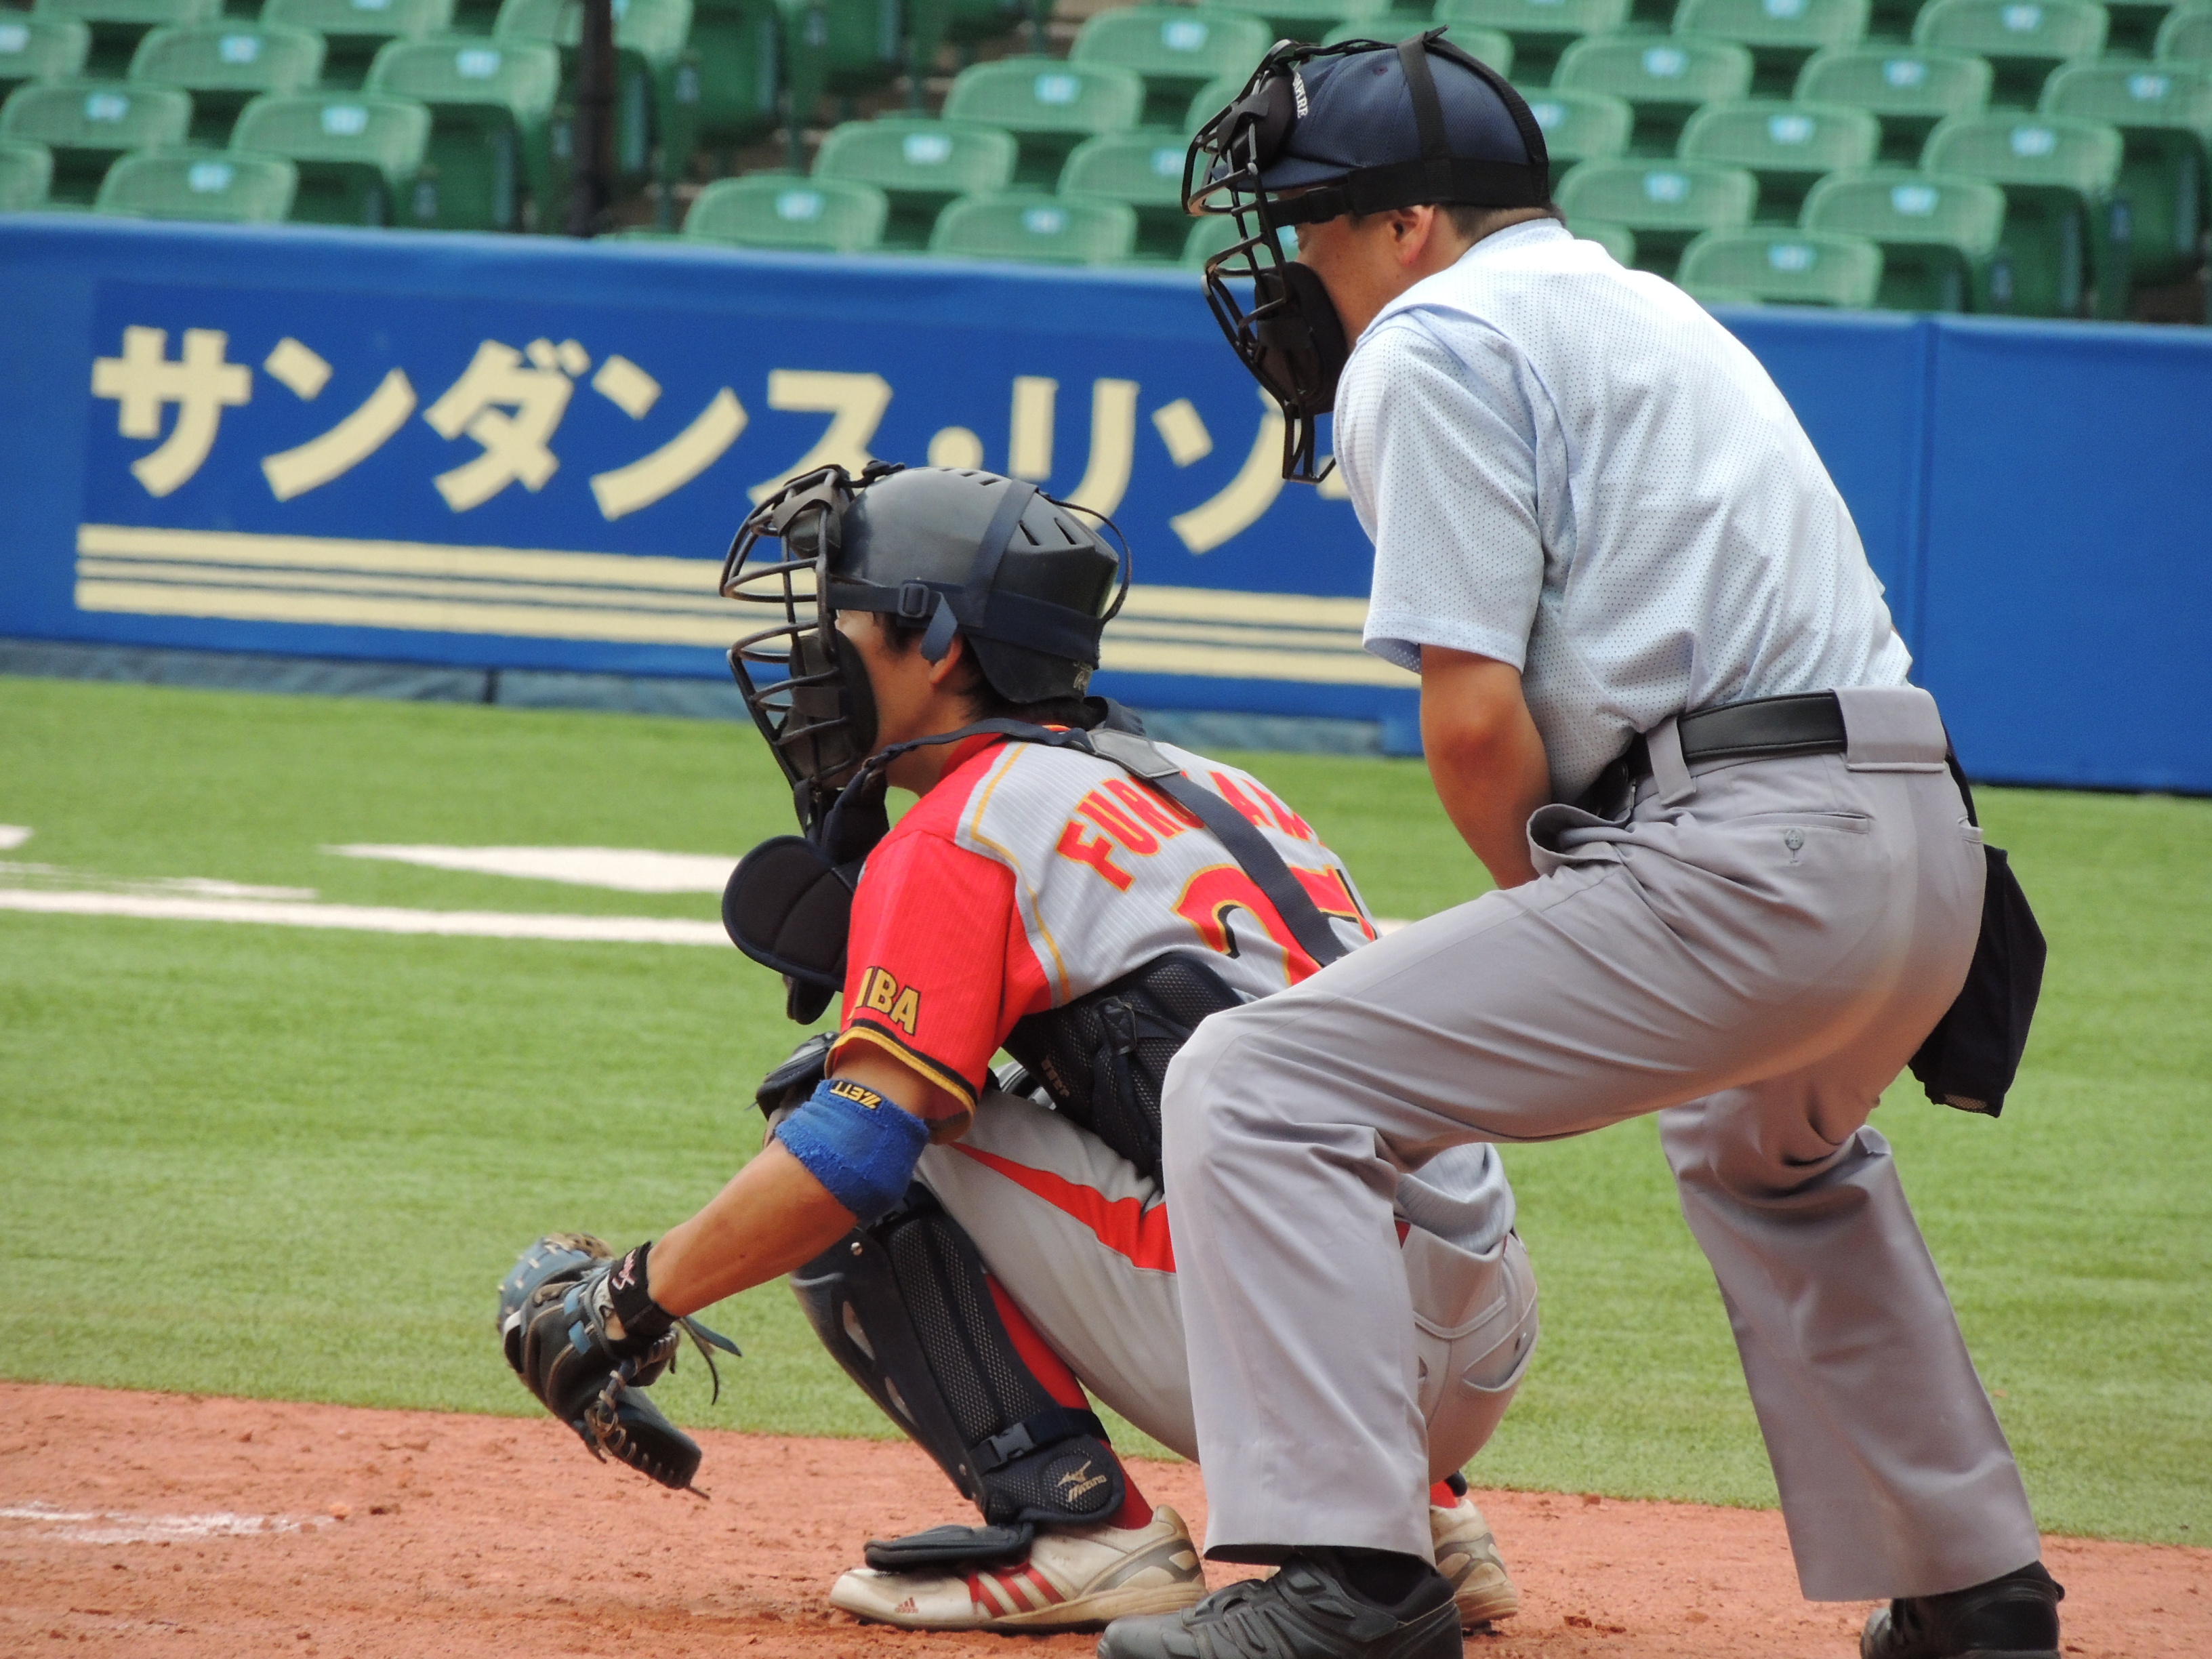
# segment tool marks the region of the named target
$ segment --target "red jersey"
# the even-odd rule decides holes
[[[1249,1000],[1297,981],[1317,967],[1234,857],[1185,810],[1112,763],[1077,750],[981,736],[961,746],[944,778],[906,814],[868,858],[852,905],[842,1031],[836,1047],[862,1041],[882,1046],[969,1105],[988,1083],[988,1065],[1018,1020],[1084,995],[1174,950],[1202,951],[1230,987]],[[1375,936],[1345,865],[1287,805],[1242,770],[1164,744],[1158,747],[1194,781],[1218,794],[1265,836],[1349,946]]]

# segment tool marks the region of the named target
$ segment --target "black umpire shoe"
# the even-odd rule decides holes
[[[1401,1600],[1388,1607],[1355,1593],[1329,1551],[1294,1554],[1270,1577],[1231,1584],[1182,1613],[1122,1618],[1109,1625],[1097,1647],[1098,1659],[1462,1659],[1463,1638],[1450,1583],[1431,1568]]]
[[[2059,1659],[2059,1622],[2056,1606],[2065,1592],[2039,1562],[1977,1586],[1936,1595],[1899,1598],[1869,1615],[1860,1641],[1862,1659]]]

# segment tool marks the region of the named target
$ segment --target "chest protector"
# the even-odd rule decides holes
[[[1042,1087],[1060,1112],[1089,1130],[1156,1182],[1161,1176],[1161,1100],[1164,1073],[1175,1055],[1205,1018],[1243,1000],[1202,958],[1188,953],[1170,951],[1125,976],[1059,1007],[1029,1016],[1014,1025],[1004,1045],[1034,1084]]]

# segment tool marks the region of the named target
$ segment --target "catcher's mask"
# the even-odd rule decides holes
[[[857,480],[836,465],[802,476],[763,502],[741,525],[722,569],[720,592],[738,602],[772,608],[773,623],[738,640],[728,658],[748,707],[789,781],[802,828],[811,824],[878,745],[878,718],[864,660],[835,623],[840,611],[868,611],[922,633],[918,647],[929,662],[941,661],[959,635],[990,690],[1008,705],[1027,706],[1082,696],[1097,661],[1103,627],[1118,611],[1129,583],[1127,546],[1114,550],[1071,508],[1023,482],[982,471],[870,463]],[[763,552],[768,541],[781,542],[781,558]]]
[[[1208,301],[1232,347],[1285,416],[1283,477],[1315,483],[1316,421],[1333,409],[1338,377],[1351,351],[1338,313],[1313,270],[1284,256],[1279,234],[1297,226],[1425,204],[1507,208],[1549,204],[1549,164],[1541,131],[1523,99],[1497,72],[1446,40],[1440,27],[1395,45],[1358,39],[1325,46],[1281,41],[1268,53],[1236,99],[1198,131],[1186,157],[1182,191],[1188,212],[1235,216],[1240,238],[1204,265]]]

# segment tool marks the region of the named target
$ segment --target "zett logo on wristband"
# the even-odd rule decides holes
[[[859,1084],[844,1079],[830,1080],[826,1086],[830,1094],[852,1101],[872,1111],[884,1104],[884,1097]]]

